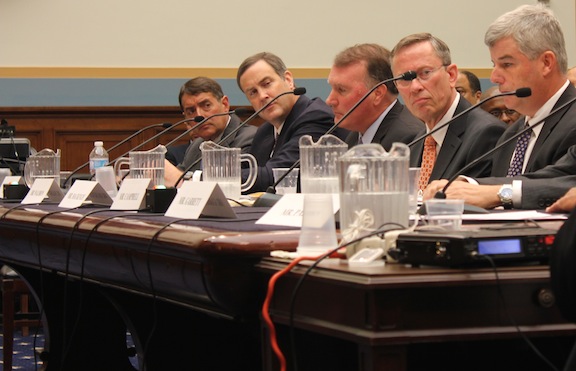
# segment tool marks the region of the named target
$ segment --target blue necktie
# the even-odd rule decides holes
[[[526,150],[533,130],[528,130],[518,138],[517,143],[515,149],[514,157],[510,166],[508,170],[507,177],[512,177],[523,174],[522,172]],[[528,127],[528,123],[526,123],[525,128]]]

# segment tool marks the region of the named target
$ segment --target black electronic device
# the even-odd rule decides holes
[[[482,256],[487,256],[496,264],[533,263],[547,263],[555,236],[556,230],[527,225],[512,227],[492,227],[468,230],[450,231],[438,231],[426,230],[403,233],[398,236],[395,248],[387,252],[399,262],[415,266],[424,265],[454,267],[472,265],[484,265],[490,262]]]
[[[30,155],[31,147],[29,139],[25,138],[0,138],[0,168],[10,168],[14,175],[19,175],[23,173],[24,164]]]

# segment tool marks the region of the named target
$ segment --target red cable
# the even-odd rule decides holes
[[[315,261],[320,257],[316,256],[317,257],[300,257],[295,259],[287,266],[283,269],[275,273],[270,279],[268,285],[268,292],[262,307],[262,315],[264,320],[270,331],[270,340],[271,346],[280,364],[280,371],[286,371],[286,360],[277,342],[276,333],[274,324],[271,319],[269,313],[269,307],[272,296],[274,292],[274,287],[277,280],[283,275],[288,272],[301,261],[306,260],[310,260]]]

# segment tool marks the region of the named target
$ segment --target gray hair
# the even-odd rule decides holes
[[[558,20],[550,9],[541,3],[534,5],[523,5],[510,12],[504,14],[494,21],[489,27],[485,35],[485,44],[490,47],[503,38],[510,37],[517,43],[519,50],[531,60],[535,59],[545,51],[551,51],[555,54],[559,70],[565,74],[567,70],[567,55],[565,47],[565,42],[562,30]]]
[[[443,66],[447,66],[451,64],[451,57],[450,50],[448,46],[445,42],[429,33],[417,33],[405,37],[398,42],[391,52],[391,60],[393,60],[395,56],[400,50],[404,48],[418,43],[425,42],[429,42],[432,46],[435,53],[442,62]]]

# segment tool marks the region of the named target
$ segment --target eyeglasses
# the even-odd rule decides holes
[[[491,110],[489,113],[498,118],[505,114],[509,117],[518,114],[518,112],[512,109],[501,109],[503,110],[497,109],[493,109],[495,110]]]
[[[444,65],[442,65],[436,68],[425,68],[420,70],[416,72],[417,77],[415,78],[417,79],[421,82],[427,81],[431,78],[433,74],[442,68],[447,67]],[[413,80],[396,80],[395,82],[398,87],[407,87],[411,85],[412,81]]]

